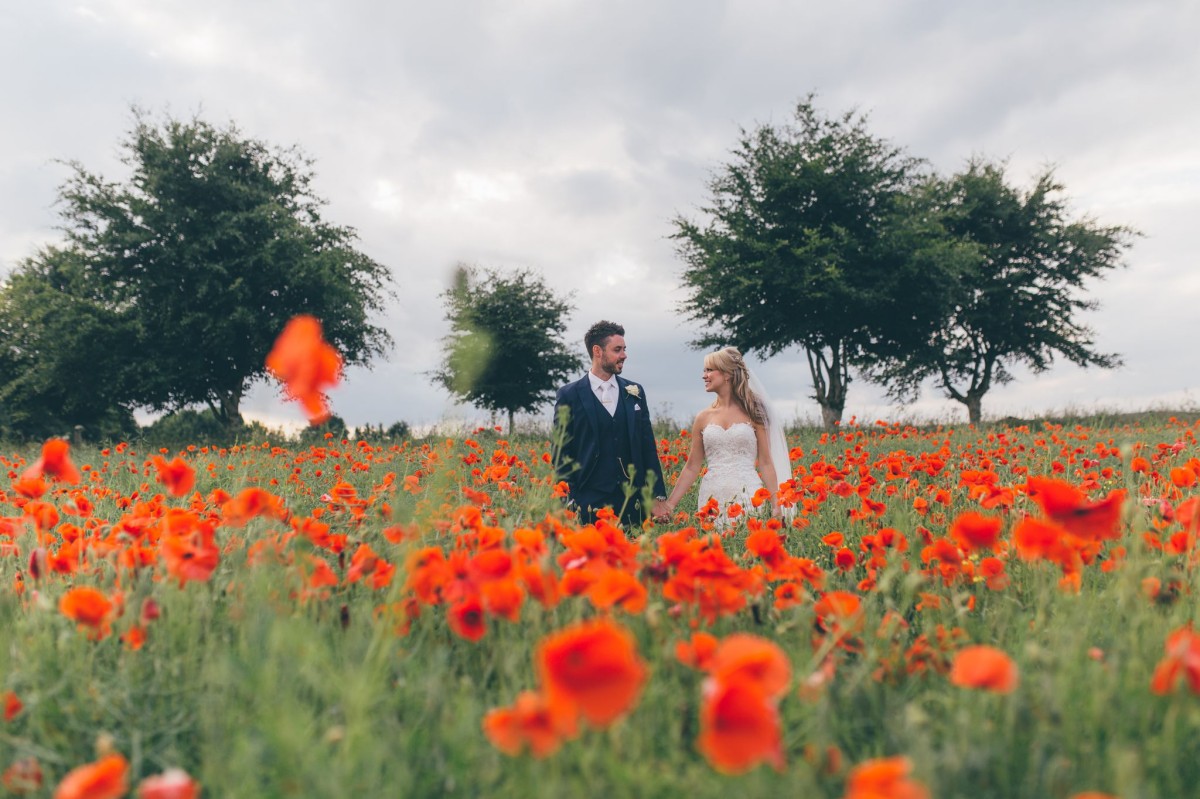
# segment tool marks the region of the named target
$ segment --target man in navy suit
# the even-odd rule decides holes
[[[640,526],[647,515],[644,505],[647,487],[653,497],[652,517],[667,516],[666,491],[645,392],[641,386],[620,376],[627,356],[623,326],[603,320],[589,328],[583,341],[591,359],[591,370],[584,377],[561,388],[556,396],[555,417],[558,422],[553,460],[558,478],[569,486],[568,503],[577,510],[583,523],[595,522],[597,509],[611,507],[627,525]]]

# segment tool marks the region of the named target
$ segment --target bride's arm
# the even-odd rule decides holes
[[[772,515],[779,515],[780,511],[778,496],[780,482],[778,478],[771,453],[770,442],[765,425],[754,424],[758,452],[757,457],[757,467],[764,486],[771,492],[771,499]]]
[[[673,514],[679,502],[687,493],[699,475],[705,460],[703,441],[703,429],[702,424],[706,416],[703,412],[697,416],[692,428],[691,443],[687,460],[671,493],[666,503],[669,509]]]

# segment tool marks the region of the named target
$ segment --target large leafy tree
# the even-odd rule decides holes
[[[84,266],[73,252],[51,247],[21,266],[0,288],[0,427],[5,434],[41,438],[62,434],[79,424],[93,437],[122,437],[136,429],[128,390],[137,379],[137,365],[128,353],[136,351],[138,329],[128,316],[115,309],[113,299],[102,284],[89,287]]]
[[[920,162],[869,132],[865,116],[852,111],[835,118],[820,115],[810,96],[797,105],[792,125],[762,125],[742,133],[729,161],[718,169],[708,184],[709,197],[701,223],[680,216],[674,223],[679,252],[686,265],[682,278],[690,294],[683,306],[691,318],[705,324],[707,331],[694,342],[699,347],[731,342],[744,350],[774,355],[796,344],[803,350],[825,424],[830,426],[842,418],[852,365],[870,361],[876,342],[900,338],[899,329],[928,314],[945,300],[939,273],[953,268],[954,260],[943,257],[946,244],[929,235],[909,193],[919,178]]]
[[[120,403],[169,410],[197,404],[207,405],[228,424],[240,422],[239,403],[253,381],[264,376],[264,360],[276,336],[291,317],[302,312],[321,318],[326,336],[350,363],[365,362],[389,344],[387,333],[368,319],[372,312],[382,310],[390,279],[387,268],[356,249],[356,231],[322,220],[323,200],[314,193],[312,163],[295,149],[280,149],[242,135],[233,124],[221,129],[199,119],[155,121],[135,111],[135,125],[121,148],[131,176],[124,182],[109,182],[73,162],[72,174],[60,191],[61,214],[67,239],[63,248],[38,254],[19,267],[13,281],[43,282],[57,268],[51,261],[64,258],[72,264],[72,281],[57,288],[69,302],[82,302],[113,323],[110,330],[99,323],[89,340],[102,351],[118,353],[137,368],[125,387]],[[46,358],[70,351],[56,326],[35,324],[28,334]],[[53,400],[47,409],[70,416],[70,404]],[[21,304],[23,294],[8,298]]]
[[[1093,331],[1080,320],[1080,315],[1098,306],[1083,294],[1085,284],[1119,266],[1136,233],[1128,227],[1100,225],[1088,218],[1072,218],[1060,184],[1049,169],[1039,174],[1027,192],[1008,183],[1005,165],[973,158],[963,171],[947,179],[931,177],[921,191],[953,245],[973,251],[962,263],[945,313],[928,316],[917,338],[901,342],[889,355],[874,362],[871,376],[887,384],[892,395],[903,399],[914,395],[923,381],[932,378],[948,397],[964,404],[973,425],[981,421],[982,399],[993,386],[1012,380],[1011,367],[1020,363],[1036,373],[1049,369],[1057,355],[1081,366],[1114,367],[1120,363],[1118,356],[1096,350]]]
[[[434,380],[456,397],[491,412],[507,412],[510,431],[517,411],[533,411],[553,398],[554,389],[568,380],[581,364],[581,357],[563,341],[567,317],[572,309],[569,299],[557,296],[541,277],[526,268],[507,275],[498,271],[459,266],[450,287],[442,294],[451,331],[443,340],[443,363],[431,373]]]

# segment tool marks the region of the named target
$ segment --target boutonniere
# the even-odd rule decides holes
[[[633,384],[625,385],[625,389],[628,394],[636,398],[640,397],[640,391],[638,386]]]

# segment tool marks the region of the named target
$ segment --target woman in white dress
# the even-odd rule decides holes
[[[666,504],[672,513],[698,477],[706,460],[708,469],[700,484],[698,495],[699,506],[703,507],[711,497],[717,500],[719,507],[716,523],[720,529],[729,526],[728,507],[735,503],[750,511],[753,494],[764,485],[772,489],[771,506],[773,516],[780,516],[778,493],[780,483],[792,478],[789,458],[781,424],[774,418],[765,393],[746,365],[737,348],[728,347],[705,356],[703,374],[705,390],[716,395],[713,405],[699,412],[692,428],[692,441],[687,461]]]

